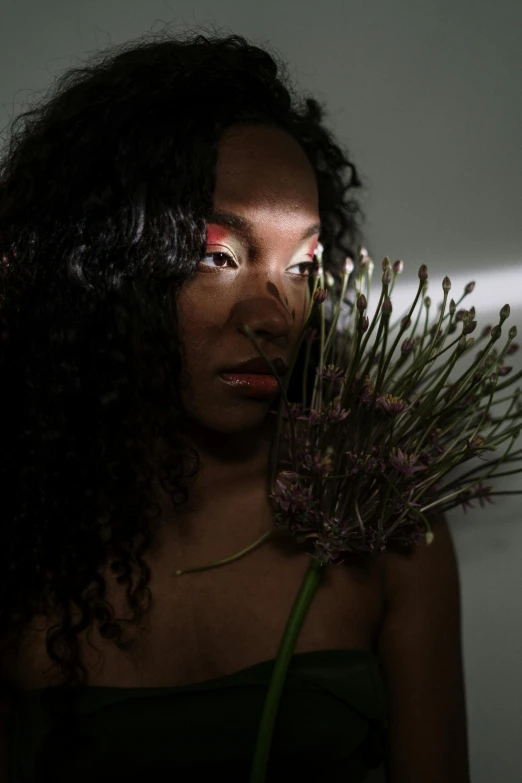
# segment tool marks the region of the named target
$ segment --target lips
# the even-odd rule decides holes
[[[242,374],[240,373],[274,375],[272,368],[261,357],[257,357],[252,359],[246,360],[232,367],[228,367],[222,370],[221,373]],[[288,369],[287,365],[283,359],[279,357],[270,360],[275,368],[277,374],[281,377],[285,375]]]

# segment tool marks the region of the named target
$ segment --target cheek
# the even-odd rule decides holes
[[[222,327],[221,312],[216,306],[212,306],[209,296],[205,292],[195,290],[191,291],[185,291],[178,297],[177,308],[180,338],[184,346],[188,365],[192,369],[204,360],[211,359],[215,351],[216,344],[219,343],[220,333]]]
[[[205,310],[198,305],[201,301],[201,296],[197,296],[197,290],[189,290],[185,289],[178,297],[177,304],[177,311],[179,331],[179,337],[184,346],[188,360],[192,356],[198,343],[200,343],[204,332],[208,315],[205,318]]]

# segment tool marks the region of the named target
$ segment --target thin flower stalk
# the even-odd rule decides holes
[[[459,483],[464,481],[478,471],[483,469],[492,462],[496,463],[493,461],[485,461],[484,463],[468,470],[468,471],[458,477],[445,485],[445,489],[449,489]],[[513,453],[511,457],[503,459],[503,463],[518,462],[522,459],[522,450]],[[521,471],[518,469],[504,473],[495,473],[495,475],[499,477],[503,475],[513,475]]]

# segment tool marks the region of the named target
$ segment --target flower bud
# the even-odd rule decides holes
[[[501,323],[509,317],[510,313],[510,308],[509,304],[505,304],[502,309],[501,309],[499,314],[501,319]]]
[[[403,356],[407,356],[413,349],[413,344],[414,346],[413,340],[409,338],[408,338],[403,341],[401,348],[401,353]]]
[[[502,333],[501,325],[497,324],[491,329],[491,338],[495,341],[499,339]]]
[[[506,354],[507,355],[511,355],[515,353],[519,350],[520,347],[518,343],[511,343],[507,349]]]
[[[510,339],[514,339],[515,338],[517,334],[517,330],[516,326],[512,326],[509,331],[508,334]]]
[[[445,276],[445,277],[442,284],[443,291],[449,291],[451,288],[451,282],[449,277],[447,276]]]
[[[456,322],[464,321],[467,320],[469,314],[467,310],[463,309],[462,309],[457,312],[456,317]]]
[[[383,315],[389,316],[391,314],[392,310],[392,304],[391,299],[387,296],[385,296],[384,301],[382,307],[382,311]]]
[[[411,324],[411,318],[408,316],[406,316],[401,319],[400,325],[401,323],[401,330],[404,330],[408,328]]]
[[[424,299],[424,303],[428,310],[431,305],[431,298],[428,296],[427,295]]]
[[[335,282],[333,277],[331,273],[328,271],[326,271],[325,278],[326,285],[329,287],[333,287]]]
[[[367,300],[364,294],[361,293],[358,297],[357,300],[356,306],[358,310],[362,313],[367,307]]]
[[[353,272],[354,268],[354,263],[351,257],[347,256],[345,260],[345,267],[346,274],[350,275]]]
[[[473,281],[466,285],[464,290],[466,294],[469,294],[473,292],[475,286],[475,282]]]
[[[462,351],[466,349],[467,345],[466,336],[462,335],[459,340],[457,344],[458,350]]]
[[[403,261],[399,259],[394,262],[393,267],[393,272],[396,274],[401,274],[403,270],[404,266]]]
[[[391,272],[389,267],[387,267],[383,272],[382,279],[382,283],[389,285],[391,281]]]
[[[384,271],[391,268],[391,264],[390,260],[387,256],[383,259],[382,264],[382,270]]]
[[[422,264],[418,272],[418,276],[421,281],[423,281],[427,280],[428,276],[428,269],[426,264]]]
[[[500,368],[499,367],[498,374],[501,376],[506,376],[512,371],[513,367],[511,366],[504,366]]]
[[[361,332],[364,333],[368,330],[369,326],[369,320],[368,316],[364,316],[362,320],[361,328]]]
[[[455,312],[456,308],[456,304],[454,300],[455,299],[451,299],[449,307],[449,311],[452,316]]]
[[[324,249],[322,243],[318,242],[316,246],[315,253],[315,255],[320,263],[322,262],[322,258]]]
[[[471,321],[473,322],[468,322],[464,325],[462,334],[464,335],[471,334],[475,329],[477,325],[477,321]]]
[[[325,301],[327,297],[327,293],[326,289],[317,288],[313,295],[313,300],[315,304],[321,304]]]
[[[492,329],[492,325],[488,325],[484,327],[481,334],[481,337],[485,337],[489,335]]]

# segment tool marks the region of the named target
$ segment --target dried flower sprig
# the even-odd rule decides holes
[[[500,466],[521,461],[522,449],[512,450],[522,428],[522,405],[519,388],[499,399],[498,393],[512,386],[522,375],[521,371],[502,383],[498,381],[512,372],[503,360],[517,350],[515,326],[509,330],[507,341],[499,351],[496,347],[511,309],[508,304],[501,308],[499,324],[485,327],[477,339],[468,336],[476,330],[475,308],[457,310],[463,299],[473,291],[475,282],[468,283],[460,300],[447,302],[452,283],[447,275],[442,282],[443,300],[438,318],[430,325],[431,298],[427,296],[428,272],[425,263],[418,269],[419,286],[411,307],[395,324],[390,325],[392,310],[391,294],[404,263],[383,259],[381,296],[371,322],[367,314],[374,263],[361,247],[354,302],[347,328],[338,333],[337,324],[353,261],[347,258],[341,281],[341,294],[332,312],[329,334],[325,336],[325,301],[335,281],[322,265],[323,248],[319,243],[316,255],[316,273],[309,311],[285,383],[276,374],[281,392],[277,432],[271,456],[271,495],[276,526],[286,526],[299,542],[314,541],[311,563],[292,611],[278,652],[259,729],[250,783],[264,781],[275,717],[285,677],[301,626],[325,565],[342,563],[344,553],[366,554],[434,541],[427,514],[436,509],[441,514],[460,504],[464,510],[476,499],[482,507],[495,495],[522,493],[493,492],[488,479],[522,472],[522,464],[516,469],[498,473]],[[306,382],[311,343],[318,333],[308,327],[315,308],[320,308],[320,355],[310,407],[306,399]],[[307,340],[302,402],[290,404],[287,397],[288,382],[304,339]],[[469,367],[455,380],[449,378],[458,360],[480,343],[485,343]],[[448,481],[450,475],[459,466],[478,456],[482,464]],[[494,419],[493,406],[509,400],[508,414]],[[260,355],[270,364],[249,326],[244,331]],[[281,446],[286,441],[290,456],[285,460]],[[499,446],[507,440],[507,449],[498,456]],[[497,452],[496,458],[484,459],[485,452]],[[389,348],[395,329],[399,330]]]

